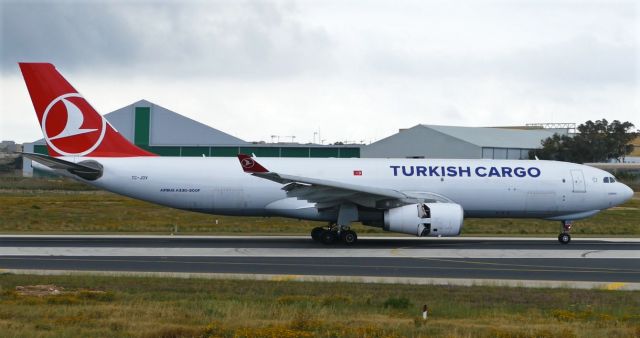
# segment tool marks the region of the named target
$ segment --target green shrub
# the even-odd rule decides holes
[[[78,292],[78,298],[82,299],[100,301],[105,302],[109,302],[114,301],[115,297],[114,293],[109,291],[106,292],[102,291],[98,291],[82,290]]]
[[[394,298],[395,297],[390,297],[383,304],[385,308],[402,309],[406,309],[409,307],[410,303],[409,299],[408,299],[404,297]]]

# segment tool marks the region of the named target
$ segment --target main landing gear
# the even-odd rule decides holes
[[[314,241],[318,241],[324,244],[328,245],[336,243],[340,241],[348,245],[354,245],[357,241],[357,236],[356,232],[349,229],[344,229],[340,230],[340,227],[332,223],[328,228],[316,227],[311,232],[311,236]]]
[[[352,203],[344,203],[339,206],[337,220],[334,222],[330,222],[327,228],[318,227],[313,229],[311,233],[312,238],[316,241],[319,241],[327,245],[336,243],[336,242],[340,241],[348,245],[352,245],[356,243],[357,239],[357,235],[355,231],[350,230],[350,224],[353,222],[358,220],[358,209],[356,205]]]
[[[571,229],[572,225],[571,221],[562,221],[562,232],[560,233],[558,237],[558,241],[562,244],[568,244],[571,240],[571,236],[569,233]]]

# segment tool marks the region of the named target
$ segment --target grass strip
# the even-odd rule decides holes
[[[640,291],[511,288],[482,286],[434,286],[276,281],[191,279],[144,277],[113,277],[84,275],[50,276],[2,274],[0,278],[0,331],[4,337],[57,337],[80,336],[103,337],[384,337],[446,336],[451,337],[632,337],[640,335]],[[65,289],[63,294],[34,296],[21,294],[15,286],[50,284]],[[423,303],[430,308],[428,321],[421,319]]]

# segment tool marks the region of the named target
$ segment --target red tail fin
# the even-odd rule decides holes
[[[46,142],[51,156],[71,156],[116,157],[152,156],[156,155],[139,148],[132,144],[114,129],[62,76],[51,63],[19,63],[26,84]]]

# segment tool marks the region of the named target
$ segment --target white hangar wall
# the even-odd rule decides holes
[[[366,146],[361,149],[361,157],[376,158],[449,158],[528,159],[529,150],[541,148],[541,141],[557,133],[566,134],[569,130],[561,129],[519,129],[480,127],[467,127],[428,125],[421,124],[410,128],[401,130],[395,134]]]

